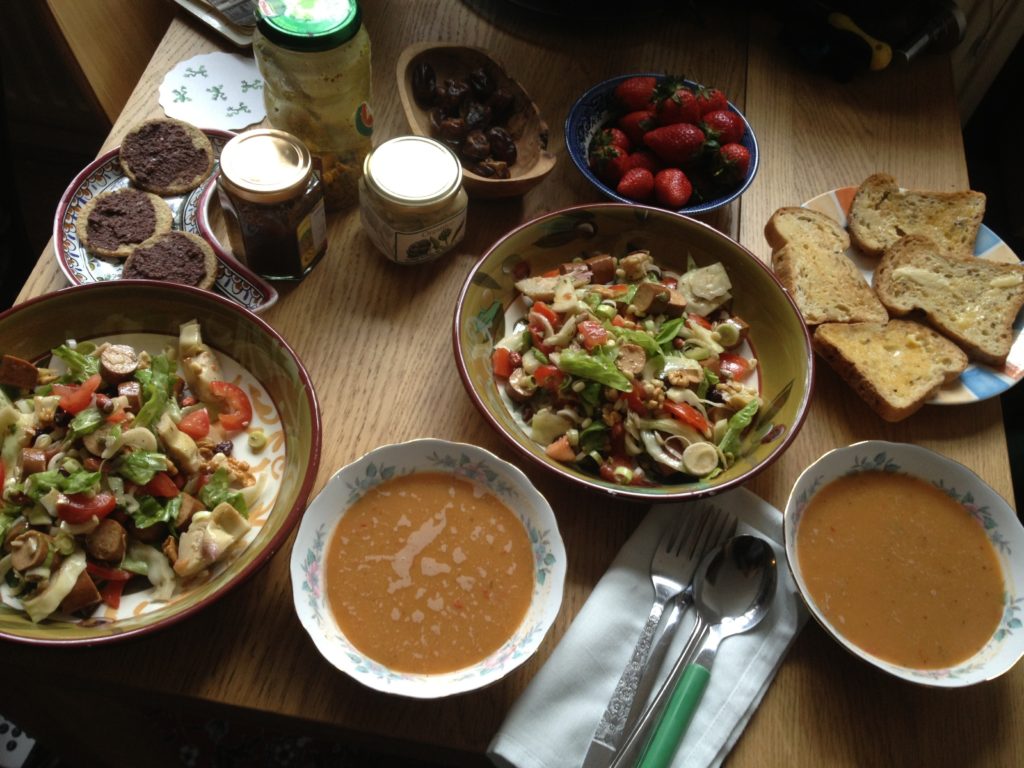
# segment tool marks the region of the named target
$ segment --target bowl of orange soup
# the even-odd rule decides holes
[[[488,686],[521,664],[537,650],[560,609],[566,569],[565,551],[551,507],[520,470],[480,447],[434,439],[420,439],[377,449],[337,471],[307,509],[292,549],[291,575],[296,613],[321,654],[334,666],[370,688],[414,698],[438,698]]]
[[[994,678],[1009,670],[1024,654],[1024,530],[1010,505],[969,468],[921,446],[880,441],[865,441],[827,452],[802,473],[789,496],[784,519],[785,542],[789,565],[805,602],[818,622],[853,654],[902,679],[928,686],[958,688]]]

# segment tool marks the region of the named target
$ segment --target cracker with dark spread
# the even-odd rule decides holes
[[[216,256],[209,244],[201,236],[181,231],[173,231],[154,238],[136,247],[126,261],[122,273],[122,278],[152,279],[179,283],[207,289],[212,287],[216,279],[218,263]]]
[[[172,212],[168,204],[157,195],[132,188],[123,189],[99,193],[83,207],[76,221],[76,232],[81,243],[91,254],[114,258],[126,258],[137,245],[150,238],[170,231],[172,227]]]
[[[212,172],[214,161],[214,150],[208,137],[196,127],[183,121],[165,118],[146,121],[133,129],[122,140],[119,152],[119,162],[124,172],[137,187],[160,195],[180,195],[195,189]]]

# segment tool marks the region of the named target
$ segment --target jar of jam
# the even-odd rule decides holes
[[[438,258],[462,240],[466,223],[467,195],[462,186],[462,167],[456,155],[446,146],[431,138],[416,136],[405,136],[389,140],[371,152],[364,161],[363,177],[359,184],[361,221],[364,230],[377,247],[392,261],[402,264],[418,264]]]
[[[327,211],[334,211],[349,207],[357,202],[357,186],[364,158],[372,147],[371,68],[370,40],[356,0],[304,0],[298,3],[279,0],[259,0],[256,13],[257,23],[253,38],[254,55],[264,81],[263,93],[269,122],[273,127],[290,132],[306,144],[313,156],[324,186]]]
[[[323,185],[314,170],[310,152],[294,135],[275,129],[253,129],[234,136],[221,151],[217,188],[233,253],[259,275],[274,280],[302,279],[326,252],[327,239]]]

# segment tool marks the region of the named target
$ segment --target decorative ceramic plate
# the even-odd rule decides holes
[[[1024,655],[1024,622],[1024,529],[1010,505],[975,473],[952,459],[920,446],[882,441],[866,441],[829,451],[807,468],[796,481],[784,511],[784,533],[787,561],[806,604],[817,621],[850,652],[896,677],[928,686],[950,688],[966,686],[992,679],[1010,670]],[[817,492],[832,480],[848,475],[869,471],[895,472],[917,477],[942,490],[961,505],[983,528],[994,549],[1004,576],[1003,615],[992,637],[985,646],[963,662],[945,669],[915,669],[895,664],[868,653],[845,638],[840,630],[829,621],[810,595],[797,556],[798,529],[806,507]]]
[[[520,665],[536,651],[558,613],[561,604],[566,568],[566,557],[557,522],[549,504],[518,468],[477,446],[434,439],[421,439],[377,449],[336,472],[305,511],[291,554],[291,576],[296,613],[320,652],[332,665],[372,689],[415,698],[438,698],[487,686]],[[367,657],[350,643],[338,625],[327,602],[324,565],[333,530],[351,505],[384,480],[417,472],[443,473],[457,476],[494,495],[520,519],[532,545],[535,566],[534,592],[526,615],[513,635],[498,649],[476,664],[450,673],[419,674],[394,671]]]
[[[181,324],[197,318],[205,342],[216,351],[227,378],[246,388],[254,411],[252,424],[262,428],[269,439],[262,452],[249,452],[243,432],[234,438],[235,450],[267,481],[249,518],[254,527],[245,545],[205,577],[194,578],[167,602],[152,601],[149,589],[126,597],[117,612],[101,608],[88,618],[56,617],[34,624],[5,594],[0,604],[0,639],[47,646],[90,645],[116,642],[168,627],[212,605],[255,573],[284,544],[301,515],[318,470],[320,453],[320,415],[315,393],[303,365],[279,334],[259,317],[217,293],[172,283],[142,280],[114,280],[68,287],[27,301],[0,314],[0,336],[8,346],[3,352],[30,360],[46,359],[50,350],[70,338],[80,340],[117,338],[142,339],[148,349],[161,349],[163,342],[176,338]]]
[[[1014,340],[1005,364],[1001,370],[971,361],[957,382],[942,388],[929,403],[940,405],[956,405],[975,402],[1000,395],[1024,378],[1024,340],[1021,333],[1024,328],[1024,311],[1014,322]],[[834,218],[845,228],[847,224],[847,215],[857,188],[852,186],[836,189],[819,195],[802,205]],[[1020,260],[1010,247],[982,223],[975,245],[974,256],[1009,264],[1019,264]],[[873,272],[876,260],[866,258],[852,245],[847,251],[847,255],[863,273],[869,284],[873,282]]]
[[[54,225],[54,247],[59,266],[71,283],[76,285],[120,279],[124,260],[107,259],[90,254],[79,241],[76,230],[77,219],[84,206],[94,197],[102,192],[125,188],[131,184],[118,163],[118,149],[114,149],[97,158],[74,179],[63,195],[57,209]],[[231,257],[225,259],[223,250],[215,246],[220,264],[214,289],[252,311],[259,312],[271,307],[278,299],[277,290]],[[198,187],[185,195],[163,197],[172,210],[173,228],[201,235],[197,219],[197,206],[204,191],[216,177],[216,164],[210,176]],[[211,129],[203,131],[212,142],[216,156],[234,134]]]

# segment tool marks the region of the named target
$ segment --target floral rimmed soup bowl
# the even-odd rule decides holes
[[[959,463],[921,446],[881,441],[866,441],[829,451],[804,470],[793,487],[783,516],[787,560],[803,599],[819,624],[852,654],[901,679],[931,687],[958,688],[990,680],[1010,670],[1024,654],[1024,529],[1010,505],[975,473]],[[930,500],[916,522],[904,525],[890,509],[880,521],[869,522],[861,500],[873,490],[859,484],[859,501],[844,508],[836,526],[816,537],[827,544],[828,571],[840,571],[842,552],[870,526],[892,540],[860,555],[856,568],[889,584],[874,595],[874,603],[860,609],[835,589],[827,596],[820,586],[816,589],[812,550],[800,538],[823,526],[824,518],[807,514],[810,505],[824,498],[823,489],[836,490],[838,483],[886,482],[893,478],[909,478]],[[868,650],[865,636],[850,639],[858,630],[858,612],[880,625],[886,620],[880,605],[892,593],[910,593],[919,586],[921,608],[914,607],[902,616],[911,617],[890,634],[908,637],[920,636],[922,627],[931,626],[930,636],[917,641],[926,654],[930,647],[952,646],[956,641],[948,624],[932,623],[934,616],[959,618],[971,602],[991,602],[989,623],[976,622],[983,634],[970,646],[977,649],[947,663],[934,656],[930,663],[912,663],[907,656],[897,659],[890,641]],[[912,561],[903,544],[912,537],[927,542],[916,552],[937,551],[949,541],[953,550],[940,558],[937,570],[925,554]],[[999,568],[966,570],[971,546]],[[901,559],[909,561],[914,583],[904,590],[893,583],[902,569]],[[967,584],[966,598],[938,584],[952,571],[954,579]],[[918,502],[900,487],[899,504],[908,510]],[[948,519],[960,527],[950,534],[940,529],[949,526]],[[952,511],[952,519],[939,515],[939,507]],[[928,610],[930,595],[937,600],[937,610]],[[899,518],[913,521],[912,512],[899,512]],[[985,599],[983,583],[992,581]],[[884,500],[875,506],[888,507]]]
[[[519,469],[480,447],[436,439],[421,439],[380,447],[337,471],[309,506],[300,525],[291,556],[291,576],[296,613],[319,651],[333,666],[372,689],[414,698],[439,698],[480,688],[495,682],[526,661],[538,649],[560,608],[566,571],[565,550],[550,505]],[[521,525],[532,573],[527,582],[530,593],[525,614],[506,639],[486,656],[453,671],[431,672],[410,671],[401,663],[389,664],[373,658],[354,644],[343,629],[330,595],[333,578],[330,550],[347,532],[340,530],[345,518],[376,492],[392,493],[393,482],[416,475],[437,476],[467,483],[473,496],[491,495],[507,509]],[[461,559],[457,548],[435,550],[423,549],[411,557],[411,571],[431,577],[419,583],[432,591],[422,606],[427,619],[418,618],[414,627],[436,625],[435,632],[444,631],[445,608],[437,601],[430,579],[451,568],[454,577]],[[409,616],[390,606],[389,620],[406,621]],[[394,527],[417,525],[401,519]],[[393,559],[391,553],[371,559]],[[400,570],[395,556],[394,571]],[[462,531],[469,538],[473,531]]]

